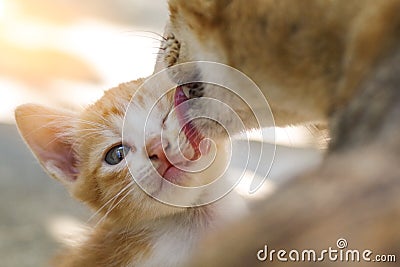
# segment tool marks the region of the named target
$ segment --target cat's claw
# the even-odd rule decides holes
[[[161,49],[164,50],[164,62],[167,67],[171,67],[177,63],[179,57],[180,47],[181,46],[179,42],[175,37],[173,34],[168,34],[165,38],[162,44],[162,45]]]

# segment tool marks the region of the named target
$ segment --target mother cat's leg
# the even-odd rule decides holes
[[[258,204],[251,215],[209,239],[199,251],[198,257],[185,266],[254,266],[258,264],[268,264],[257,259],[257,252],[268,245],[269,251],[283,249],[288,252],[293,249],[301,251],[305,249],[313,249],[319,253],[323,250],[331,248],[339,251],[335,241],[344,237],[348,243],[346,250],[373,251],[368,256],[372,261],[377,254],[382,254],[399,256],[400,246],[400,234],[397,227],[400,222],[400,168],[398,162],[400,151],[400,65],[400,49],[390,54],[374,71],[374,74],[361,86],[358,95],[337,117],[333,127],[333,141],[325,161],[316,170],[304,174],[285,185],[272,196]],[[318,266],[331,266],[332,262],[326,254],[324,260],[318,262]],[[277,260],[275,253],[273,265],[280,266],[288,263]],[[295,264],[299,266],[309,266],[311,262],[303,261]],[[359,265],[357,261],[349,261],[346,265]],[[387,262],[387,266],[395,266],[395,262]],[[373,267],[375,262],[369,262]]]

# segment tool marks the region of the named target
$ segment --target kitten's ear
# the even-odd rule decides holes
[[[77,158],[75,153],[72,148],[73,139],[71,139],[73,114],[43,107],[38,105],[27,104],[18,107],[15,112],[15,117],[18,128],[21,135],[33,153],[47,172],[52,176],[66,185],[70,184],[76,180],[78,174],[77,165]]]

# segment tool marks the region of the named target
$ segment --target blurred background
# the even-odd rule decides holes
[[[162,33],[168,14],[166,0],[145,1],[141,0],[104,0],[100,1],[90,0],[83,1],[73,0],[0,0],[0,120],[10,122],[15,105],[24,102],[38,102],[50,105],[82,105],[98,98],[103,90],[120,83],[151,74],[153,69],[158,43],[155,39],[159,39],[155,33]]]
[[[159,43],[157,33],[161,35],[168,16],[166,0],[84,0],[0,0],[0,214],[0,266],[11,267],[44,266],[57,249],[59,242],[67,243],[79,235],[83,225],[89,220],[90,212],[70,198],[62,186],[47,176],[25,146],[18,134],[14,124],[13,111],[20,104],[30,102],[40,103],[49,106],[82,107],[99,98],[105,90],[124,82],[152,74]],[[305,127],[277,129],[277,140],[279,144],[276,151],[275,162],[263,192],[270,192],[278,182],[307,167],[312,166],[319,162],[322,153],[314,147],[326,143],[324,137],[315,143],[315,132]],[[261,140],[255,140],[253,145],[260,145]],[[263,149],[273,149],[268,145]]]
[[[29,102],[40,103],[49,106],[83,106],[99,98],[106,89],[123,82],[152,74],[158,43],[154,38],[159,39],[153,32],[162,34],[164,25],[168,16],[166,0],[84,0],[0,0],[0,152],[0,223],[0,266],[11,267],[46,266],[48,260],[57,249],[58,242],[69,242],[71,235],[79,235],[80,225],[88,220],[91,214],[78,203],[71,199],[62,186],[48,177],[42,170],[19,137],[14,124],[13,111],[17,105]]]

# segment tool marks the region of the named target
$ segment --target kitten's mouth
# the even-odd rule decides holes
[[[183,172],[179,169],[177,168],[171,163],[167,160],[164,164],[157,169],[158,173],[166,180],[174,184],[180,184],[180,177],[182,176]]]
[[[182,173],[182,171],[172,165],[170,165],[163,175],[164,179],[165,179],[175,184],[179,184],[179,178],[181,177]]]
[[[193,124],[193,121],[189,121],[185,120],[185,116],[187,116],[188,106],[189,105],[181,104],[190,99],[183,93],[183,85],[176,87],[174,98],[174,104],[176,108],[177,117],[186,137],[189,141],[195,152],[192,160],[196,160],[201,156],[200,147],[200,143],[204,138],[204,137]]]

